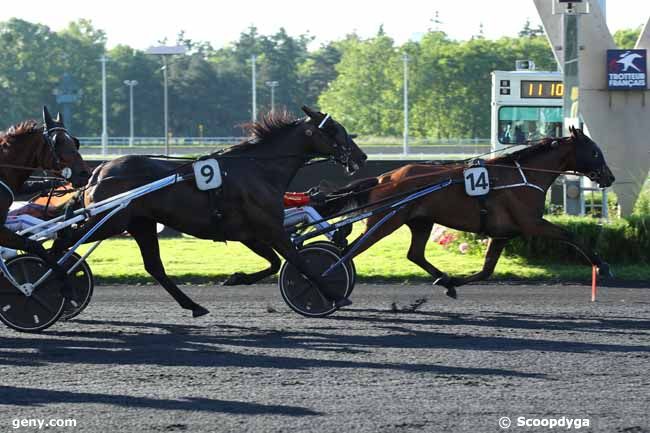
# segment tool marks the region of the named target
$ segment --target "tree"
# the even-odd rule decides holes
[[[169,62],[170,126],[174,135],[240,135],[238,125],[251,119],[251,55],[256,54],[258,108],[261,113],[270,107],[270,92],[265,82],[271,80],[281,82],[276,91],[276,106],[298,113],[301,105],[318,105],[338,118],[353,132],[369,135],[401,135],[403,127],[402,105],[403,93],[403,53],[409,55],[410,134],[422,137],[487,137],[490,130],[490,73],[494,70],[511,70],[518,59],[532,59],[539,69],[556,70],[555,60],[545,37],[526,21],[519,37],[490,40],[478,36],[468,41],[452,41],[443,33],[432,28],[419,41],[397,46],[381,27],[375,37],[365,40],[354,34],[309,51],[308,46],[314,39],[308,35],[291,36],[283,28],[270,35],[261,35],[254,26],[246,29],[237,40],[217,50],[207,42],[193,41],[180,32],[176,42],[189,48],[189,55],[172,57]],[[101,130],[101,66],[97,59],[105,52],[106,35],[86,20],[74,21],[58,33],[43,25],[13,19],[0,23],[0,98],[7,103],[0,105],[0,118],[6,126],[27,118],[39,116],[43,103],[57,110],[54,92],[60,86],[63,75],[73,78],[82,92],[80,101],[75,105],[72,119],[73,133],[80,136],[98,136]],[[112,48],[107,54],[108,123],[110,135],[127,136],[129,128],[129,94],[123,80],[138,80],[135,90],[135,133],[141,136],[163,136],[163,89],[160,59],[123,45]],[[632,48],[640,30],[617,31],[614,39],[624,48]]]
[[[337,77],[336,65],[340,62],[342,53],[338,43],[328,43],[316,51],[308,54],[307,59],[298,66],[298,77],[300,85],[303,91],[303,105],[314,106],[317,104],[319,95],[325,91],[328,87]]]
[[[93,27],[91,21],[82,19],[71,23],[57,34],[58,45],[52,54],[52,64],[60,66],[63,72],[67,72],[73,75],[81,90],[80,98],[73,107],[72,132],[79,136],[97,135],[101,128],[101,65],[98,60],[105,51],[106,36],[104,32]],[[53,83],[54,88],[59,83]],[[112,69],[108,65],[106,70]]]
[[[527,18],[522,30],[519,31],[518,36],[521,38],[525,37],[530,38],[541,36],[544,36],[544,31],[543,26],[539,25],[535,28],[531,27],[530,19]]]
[[[641,31],[641,27],[634,29],[623,29],[616,31],[614,35],[613,34],[614,41],[619,48],[624,49],[633,49],[640,35]]]
[[[52,59],[60,58],[60,53],[55,50],[59,43],[58,36],[46,26],[39,24],[33,24],[23,20],[13,18],[6,22],[0,23],[0,88],[5,98],[0,106],[0,117],[6,126],[10,125],[29,118],[39,118],[41,107],[45,104],[54,106],[54,98],[53,91],[58,79],[62,76],[63,70],[58,66],[60,62],[53,62]]]
[[[351,130],[357,133],[373,135],[387,134],[396,135],[401,131],[399,120],[401,107],[395,103],[395,87],[392,79],[394,71],[401,69],[401,60],[392,39],[383,34],[364,41],[352,36],[345,44],[341,60],[336,69],[339,76],[319,98],[321,108],[331,113]]]

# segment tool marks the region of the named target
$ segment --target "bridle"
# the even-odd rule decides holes
[[[60,160],[59,156],[56,151],[55,144],[55,140],[53,139],[53,135],[61,131],[65,134],[72,140],[72,138],[68,130],[64,127],[58,126],[49,128],[45,127],[43,131],[43,139],[50,151],[50,155],[54,163],[53,171],[59,171],[62,177],[66,179],[70,178],[72,174],[72,170],[68,167],[62,167],[61,158]]]
[[[332,139],[333,143],[330,144],[335,150],[334,158],[338,161],[348,169],[350,165],[352,150],[348,145],[349,136],[346,131],[345,144],[339,144],[335,138],[330,134],[326,131],[325,126],[328,121],[332,120],[330,114],[326,114],[322,121],[318,125],[318,129],[322,131],[327,136]],[[353,160],[352,164],[354,165],[354,170],[358,169],[358,165]]]
[[[43,139],[50,154],[54,167],[50,168],[43,167],[48,164],[46,164],[43,157],[39,158],[41,160],[38,164],[41,166],[28,166],[4,163],[0,164],[0,168],[5,168],[29,171],[41,170],[50,171],[60,174],[60,176],[67,180],[72,176],[72,170],[68,167],[62,167],[61,160],[58,155],[55,148],[55,143],[51,134],[62,131],[71,137],[66,128],[62,127],[57,127],[47,128],[45,127],[43,131]],[[9,192],[13,201],[15,198],[13,191],[6,182],[0,179],[0,186]]]
[[[33,171],[41,169],[46,170],[51,170],[59,173],[66,180],[70,178],[72,174],[72,170],[68,167],[61,168],[61,161],[55,149],[55,143],[52,137],[52,132],[64,131],[70,138],[70,135],[66,128],[62,127],[55,127],[49,128],[44,127],[43,132],[43,139],[50,152],[50,156],[55,166],[51,169],[43,167],[36,167],[13,164],[0,164],[0,168],[6,168],[30,171]],[[11,187],[4,181],[0,178],[0,186],[9,192],[13,203],[15,196]],[[46,165],[41,160],[40,165]]]

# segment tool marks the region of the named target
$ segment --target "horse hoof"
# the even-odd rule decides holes
[[[192,314],[193,318],[195,318],[203,316],[209,313],[209,310],[205,309],[204,307],[198,306],[192,310]]]
[[[222,285],[227,286],[232,286],[245,284],[244,278],[244,274],[238,272],[231,275],[227,280],[222,283]]]
[[[456,299],[457,299],[457,293],[454,287],[449,287],[445,292],[446,295],[451,298]]]
[[[346,297],[335,302],[335,306],[338,308],[346,307],[347,306],[352,305],[352,301]]]

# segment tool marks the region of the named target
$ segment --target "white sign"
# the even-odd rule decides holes
[[[218,188],[222,183],[221,173],[218,161],[215,159],[206,159],[193,162],[193,166],[196,184],[199,190],[204,190],[202,191]]]
[[[490,189],[488,172],[486,167],[473,167],[464,170],[465,189],[468,196],[480,196],[488,194]]]

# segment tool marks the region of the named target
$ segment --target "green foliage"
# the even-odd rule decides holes
[[[535,28],[531,28],[531,24],[529,19],[527,19],[522,29],[518,34],[519,37],[531,37],[544,36],[544,32],[543,28],[540,24]]]
[[[650,178],[648,178],[645,183],[640,193],[634,208],[633,213],[634,216],[642,217],[645,216],[650,216]]]
[[[634,29],[623,29],[616,31],[614,35],[613,34],[614,41],[619,48],[624,49],[633,49],[640,35],[641,27]]]
[[[309,51],[313,37],[308,35],[291,36],[282,28],[273,34],[261,35],[255,27],[249,27],[232,43],[217,49],[207,42],[191,40],[181,31],[175,42],[188,47],[188,56],[175,56],[169,60],[170,134],[175,135],[231,136],[242,134],[239,125],[251,119],[251,55],[256,54],[258,113],[270,110],[270,89],[264,83],[278,80],[275,96],[276,107],[300,115],[300,105],[317,105],[338,117],[352,132],[374,136],[401,136],[403,128],[403,55],[408,53],[409,83],[410,131],[414,138],[465,138],[488,137],[490,133],[490,73],[494,70],[511,70],[518,59],[532,59],[540,70],[556,70],[555,60],[546,38],[527,21],[518,37],[489,40],[479,36],[466,41],[451,40],[444,32],[430,30],[417,42],[408,42],[399,46],[380,28],[376,36],[365,40],[354,34]],[[72,118],[65,120],[77,136],[97,136],[101,130],[101,65],[98,59],[105,52],[106,35],[87,20],[74,21],[57,33],[45,25],[11,19],[0,23],[0,96],[5,103],[0,106],[1,129],[26,118],[37,118],[44,103],[54,111],[63,109],[56,103],[55,90],[59,89],[65,72],[75,84],[79,99],[72,107]],[[138,80],[135,90],[135,135],[163,137],[162,116],[163,90],[160,58],[126,46],[117,46],[107,52],[108,126],[110,136],[127,136],[129,129],[129,91],[123,80]],[[615,36],[618,45],[632,47],[640,29],[618,31]]]
[[[399,120],[400,112],[399,105],[394,100],[396,96],[394,78],[394,71],[400,71],[401,63],[400,56],[394,46],[392,39],[379,33],[375,38],[363,41],[353,36],[346,41],[344,51],[339,64],[336,66],[337,78],[319,98],[321,108],[331,113],[351,130],[360,134],[375,134],[379,128],[385,134],[399,135]]]
[[[579,243],[595,251],[608,262],[620,264],[637,264],[646,265],[650,264],[650,213],[644,216],[636,215],[626,219],[614,219],[609,223],[603,224],[597,219],[589,217],[549,216],[546,219],[570,232]],[[515,238],[508,243],[504,252],[509,257],[521,257],[533,263],[545,263],[550,262],[559,263],[582,264],[588,263],[586,258],[572,246],[544,238]],[[467,242],[471,244],[471,251],[482,254],[484,250],[480,245],[480,237],[473,234],[461,233],[457,242]]]
[[[521,38],[504,38],[494,41],[478,38],[467,41],[452,41],[443,32],[429,31],[419,43],[410,42],[399,48],[394,46],[393,41],[383,34],[367,40],[350,38],[337,69],[338,77],[321,96],[318,103],[325,109],[331,111],[356,133],[378,135],[399,135],[403,128],[403,70],[402,55],[408,52],[410,116],[410,132],[415,137],[460,137],[464,138],[487,137],[490,133],[490,111],[484,107],[489,107],[491,98],[491,71],[496,70],[511,70],[517,59],[531,59],[542,69],[555,70],[555,62],[546,38],[532,34]]]

